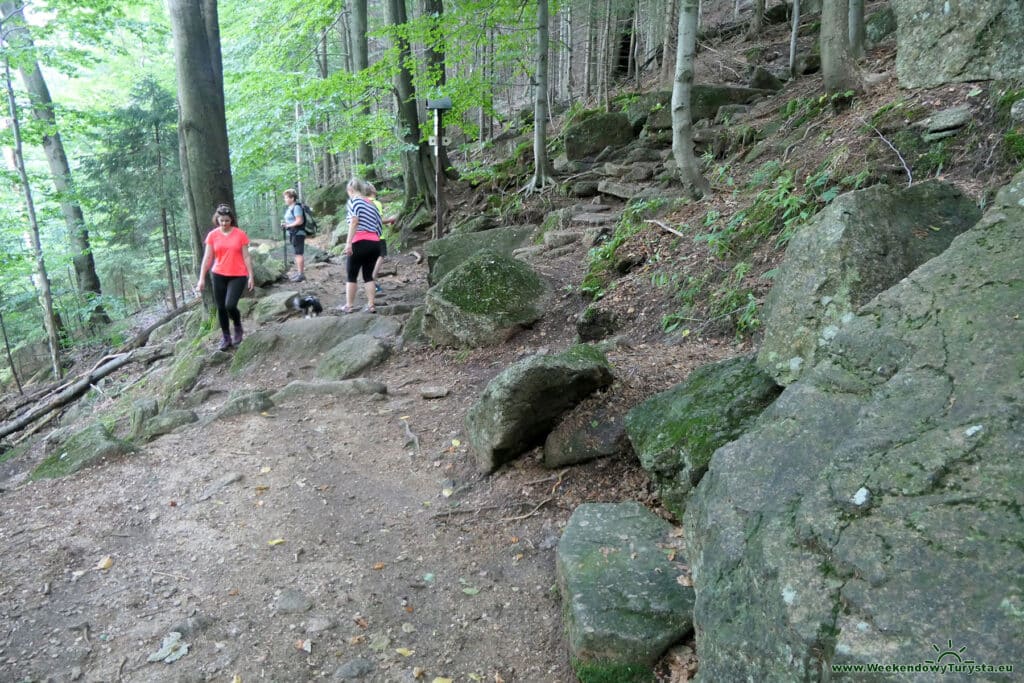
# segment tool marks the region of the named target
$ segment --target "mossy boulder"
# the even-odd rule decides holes
[[[753,356],[744,356],[704,366],[694,371],[685,381],[666,391],[655,395],[629,411],[626,420],[626,428],[629,439],[642,465],[658,486],[661,500],[667,509],[682,519],[688,496],[706,472],[713,453],[718,448],[741,435],[778,395],[782,390],[768,375],[757,367]]]
[[[596,391],[610,385],[614,378],[605,355],[592,346],[578,345],[556,355],[536,355],[514,363],[490,381],[480,397],[467,413],[466,420],[469,441],[475,453],[478,468],[483,472],[491,472],[541,443],[562,415]]]
[[[277,281],[285,274],[287,267],[283,260],[281,251],[263,253],[256,250],[250,250],[250,255],[253,266],[255,286],[260,287],[265,287]]]
[[[765,334],[757,362],[782,385],[791,383],[816,362],[845,319],[851,318],[859,307],[933,257],[943,252],[955,237],[973,225],[981,214],[973,201],[951,185],[931,180],[905,189],[877,186],[839,196],[793,236],[764,308]]]
[[[251,316],[255,322],[261,322],[278,318],[287,313],[286,304],[290,299],[299,293],[295,290],[288,290],[276,291],[276,290],[258,299],[252,310]]]
[[[619,110],[626,116],[633,131],[634,135],[639,135],[652,111],[663,109],[671,106],[671,91],[655,91],[644,93],[633,93],[613,99],[613,106]]]
[[[865,20],[865,37],[869,46],[877,45],[897,31],[897,22],[896,15],[891,5],[887,5],[873,13]]]
[[[614,112],[593,115],[569,126],[564,135],[566,158],[571,161],[592,157],[606,148],[624,145],[634,139],[635,135],[630,119],[624,113]]]
[[[226,403],[213,416],[213,420],[226,418],[249,413],[266,411],[273,407],[273,402],[270,397],[270,393],[262,390],[242,389],[230,392]]]
[[[652,667],[668,648],[691,631],[695,596],[678,534],[673,534],[674,527],[636,502],[583,504],[576,508],[566,526],[556,552],[556,575],[562,597],[570,652],[578,671],[614,670],[624,667]]]
[[[535,229],[532,225],[500,228],[450,236],[429,242],[425,249],[428,271],[428,282],[432,285],[439,283],[447,274],[481,250],[488,250],[510,256],[515,249],[527,243]]]
[[[202,348],[193,341],[179,346],[173,362],[163,384],[162,403],[167,404],[177,400],[184,394],[188,393],[196,386],[203,371],[207,365],[208,359]]]
[[[461,234],[481,232],[499,227],[499,223],[497,218],[490,215],[485,214],[475,216],[463,221],[452,227],[451,234]]]
[[[380,364],[388,355],[390,348],[375,337],[365,334],[357,334],[343,341],[328,351],[323,357],[317,367],[316,375],[327,380],[341,380],[351,378],[367,369]]]
[[[523,262],[490,250],[479,252],[450,272],[426,293],[422,332],[434,343],[451,346],[476,347],[500,343],[520,329],[542,318],[548,294],[547,285],[535,271]]]
[[[182,426],[196,422],[199,418],[192,410],[168,410],[147,420],[142,428],[141,437],[144,441],[149,441],[159,436],[170,433]]]
[[[626,452],[629,447],[626,436],[624,415],[612,407],[600,404],[594,406],[585,401],[563,418],[545,440],[543,450],[543,462],[545,467],[555,469],[596,459],[615,456]]]
[[[76,472],[89,465],[97,463],[106,458],[125,455],[133,451],[133,447],[129,442],[116,438],[105,425],[98,421],[74,433],[56,445],[51,453],[31,472],[30,479],[56,478]]]
[[[159,413],[159,404],[156,398],[146,398],[136,399],[132,403],[129,415],[129,435],[134,438],[142,435],[145,422]]]
[[[311,191],[303,200],[310,208],[315,216],[338,215],[339,213],[344,214],[346,205],[349,198],[347,192],[347,182],[318,187]]]
[[[691,117],[693,122],[703,119],[714,120],[721,106],[732,104],[750,104],[764,97],[773,95],[775,91],[736,86],[699,84],[693,86],[691,98]],[[652,112],[645,127],[646,134],[654,135],[662,131],[672,131],[671,112],[671,92],[668,96],[669,105],[661,107]]]

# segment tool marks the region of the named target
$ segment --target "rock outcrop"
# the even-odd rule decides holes
[[[691,498],[686,513],[687,540],[697,593],[695,616],[701,680],[828,680],[835,666],[875,664],[916,665],[937,660],[945,649],[964,654],[942,660],[996,666],[1024,661],[1024,520],[1019,512],[1024,504],[1024,387],[1021,250],[1024,239],[1024,172],[1003,189],[977,226],[957,238],[950,248],[871,301],[839,329],[819,363],[805,378],[787,388],[750,431],[714,453],[708,472]],[[886,679],[919,680],[912,671]]]
[[[842,321],[852,316],[858,307],[897,282],[921,264],[945,250],[955,236],[972,226],[981,214],[974,202],[952,186],[932,181],[903,190],[881,185],[841,195],[798,231],[791,240],[764,307],[765,336],[757,361],[782,385],[790,384],[816,362],[820,350],[837,332]]]

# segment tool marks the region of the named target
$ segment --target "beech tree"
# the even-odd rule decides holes
[[[224,102],[222,64],[216,0],[167,0],[172,28],[178,89],[180,162],[192,233],[194,270],[198,272],[206,235],[212,227],[210,218],[216,205],[223,202],[234,206],[233,184],[230,164]]]
[[[833,94],[860,89],[854,62],[850,54],[848,34],[849,26],[849,0],[824,0],[822,9],[820,35],[821,67],[826,93]]]
[[[548,0],[537,0],[537,41],[534,101],[534,139],[533,143],[535,166],[534,176],[526,189],[528,193],[542,189],[547,185],[555,183],[550,173],[546,145],[546,129],[548,117],[547,95],[548,87],[549,14]]]
[[[682,0],[679,17],[677,55],[672,97],[672,122],[673,132],[672,145],[673,155],[682,181],[688,185],[694,196],[699,198],[710,190],[710,185],[700,172],[699,164],[694,154],[693,144],[691,95],[694,76],[698,11],[699,0]]]
[[[62,375],[60,356],[60,343],[54,311],[52,294],[41,243],[32,192],[24,161],[17,104],[11,80],[11,74],[5,34],[6,28],[4,23],[0,21],[0,46],[3,50],[4,84],[14,141],[14,159],[17,173],[23,190],[30,229],[30,236],[36,271],[36,285],[39,291],[51,360],[51,367],[54,377],[59,379]]]
[[[24,6],[11,1],[0,2],[0,19],[4,23],[8,46],[24,53],[18,61],[18,71],[31,99],[33,116],[44,125],[42,144],[69,235],[78,290],[87,296],[100,296],[102,292],[83,212],[75,194],[69,162],[57,124],[52,98],[38,62],[31,56],[34,46],[23,16]],[[96,303],[89,314],[92,324],[110,323],[109,319],[101,304]]]
[[[366,71],[369,67],[367,35],[368,26],[367,9],[367,0],[353,0],[352,9],[351,42],[352,46],[353,68],[356,73]],[[366,177],[374,177],[373,167],[374,161],[373,148],[364,137],[359,143],[356,153],[357,162],[364,167]],[[368,101],[360,106],[363,114],[368,117],[370,113]]]

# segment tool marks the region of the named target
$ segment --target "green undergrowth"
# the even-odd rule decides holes
[[[582,662],[578,660],[573,660],[573,668],[580,683],[655,683],[655,676],[653,671],[648,667],[610,662],[605,663],[599,662]]]
[[[591,249],[588,254],[588,268],[580,287],[583,293],[596,301],[605,295],[607,287],[613,278],[616,253],[620,246],[641,231],[645,220],[666,214],[686,203],[687,200],[658,198],[630,200],[619,220],[610,239]]]

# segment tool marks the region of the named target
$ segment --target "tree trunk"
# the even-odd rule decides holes
[[[800,20],[800,0],[793,0],[792,13],[792,26],[789,49],[789,71],[792,78],[796,76],[795,70],[797,46],[798,40]]]
[[[668,0],[666,7],[665,25],[666,29],[663,46],[660,82],[664,83],[673,78],[675,64],[677,60],[672,59],[672,55],[677,55],[678,21],[677,9],[679,4],[674,0]]]
[[[412,73],[408,70],[412,52],[406,35],[407,18],[404,0],[387,0],[388,21],[396,30],[393,39],[398,50],[400,63],[394,84],[402,136],[408,150],[402,153],[402,160],[406,192],[404,213],[411,213],[417,205],[422,204],[432,209],[434,205],[434,178],[432,157],[430,148],[421,138]]]
[[[865,30],[865,4],[864,0],[849,0],[848,21],[848,36],[850,53],[852,58],[857,59],[864,57]]]
[[[23,59],[19,72],[32,101],[32,111],[35,118],[42,123],[44,151],[58,196],[70,239],[72,255],[78,290],[88,296],[100,296],[102,292],[83,212],[75,197],[70,167],[58,128],[50,92],[37,61],[33,59]],[[33,41],[24,24],[22,9],[13,2],[0,2],[0,19],[8,26],[6,37],[11,48],[24,50],[29,53],[34,49]],[[101,305],[96,305],[90,315],[90,323],[95,324],[105,324],[111,321]]]
[[[701,173],[693,148],[691,95],[694,76],[694,63],[696,47],[698,0],[682,0],[679,19],[677,55],[674,84],[672,94],[673,155],[683,183],[688,185],[694,196],[699,198],[710,190],[710,186]]]
[[[161,216],[162,236],[166,275],[171,299],[171,308],[177,308],[174,280],[174,276],[171,258],[171,249],[168,225],[167,207],[162,204],[160,208]],[[154,123],[154,138],[157,155],[157,176],[163,181],[163,169],[159,123]],[[182,297],[184,300],[184,292],[182,288]]]
[[[198,274],[206,237],[212,227],[211,216],[219,202],[234,206],[233,189],[225,115],[222,66],[216,0],[167,0],[172,28],[178,89],[181,166],[194,248],[193,263]],[[208,310],[212,303],[212,293],[204,297]]]
[[[15,363],[11,352],[11,348],[3,318],[2,312],[0,312],[0,331],[2,331],[6,355],[12,375],[18,390],[19,394],[24,395],[24,391],[21,383]]]
[[[756,38],[762,33],[765,7],[765,0],[752,0],[752,14],[746,37],[749,41]]]
[[[848,28],[848,0],[825,0],[822,9],[820,35],[821,67],[825,88],[828,94],[841,93],[850,90],[858,90],[859,86],[854,63],[849,53]]]
[[[548,117],[547,95],[548,79],[549,19],[548,0],[537,0],[537,38],[536,69],[534,99],[534,150],[535,170],[533,180],[527,187],[528,193],[537,190],[542,190],[546,185],[555,183],[548,170],[548,160],[546,146],[546,128]]]
[[[30,227],[31,242],[35,260],[36,272],[44,316],[44,325],[47,335],[53,373],[58,380],[62,374],[60,358],[60,344],[54,311],[52,295],[43,255],[31,187],[25,167],[17,106],[11,78],[8,54],[4,53],[4,79],[14,140],[14,156],[18,174],[23,188]],[[0,23],[0,36],[4,26]]]
[[[369,65],[367,34],[368,23],[367,14],[367,0],[354,0],[352,7],[352,23],[351,40],[354,70],[357,74],[368,69]],[[357,163],[363,167],[361,172],[368,178],[374,177],[374,155],[372,147],[368,142],[361,141],[356,152]],[[369,117],[371,108],[367,102],[359,109],[362,115]]]

